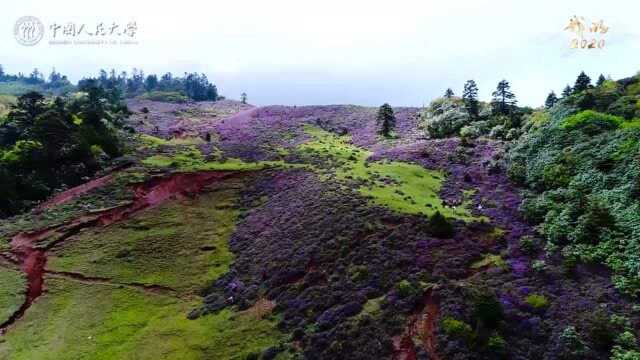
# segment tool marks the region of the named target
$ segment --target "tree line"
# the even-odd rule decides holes
[[[101,87],[96,80],[84,81],[79,87],[79,96],[47,98],[38,92],[32,91],[20,96],[7,115],[0,122],[0,217],[15,215],[45,199],[55,191],[78,185],[87,180],[107,164],[109,160],[122,155],[123,147],[120,134],[125,132],[123,120],[129,113],[121,98],[110,90]]]
[[[515,114],[515,110],[517,110],[517,100],[515,94],[511,91],[511,87],[508,81],[503,79],[498,84],[495,91],[492,94],[491,106],[493,115],[500,115],[511,116]],[[475,81],[471,79],[465,82],[462,94],[462,98],[466,110],[472,119],[478,119],[480,110],[478,94],[478,87]],[[455,94],[451,88],[447,88],[443,97],[447,99],[453,98]]]
[[[126,97],[134,97],[149,92],[159,91],[164,92],[178,92],[195,101],[215,101],[220,99],[216,85],[210,82],[205,74],[191,73],[184,73],[183,77],[176,76],[168,72],[159,77],[155,74],[151,74],[147,75],[141,70],[134,68],[130,75],[123,71],[118,73],[113,69],[109,72],[100,69],[99,76],[95,79],[103,88],[117,91],[121,93]],[[81,84],[89,79],[84,79],[78,83]]]
[[[116,91],[124,97],[130,98],[153,92],[174,92],[183,95],[187,98],[196,101],[215,101],[221,98],[216,85],[210,82],[205,74],[191,73],[185,73],[181,76],[176,76],[169,72],[162,75],[150,74],[146,75],[142,70],[134,68],[130,74],[124,71],[118,72],[113,69],[108,72],[101,68],[97,77],[82,78],[76,86],[82,89],[88,82],[95,81],[103,88],[110,91]],[[18,82],[29,85],[38,86],[44,91],[57,89],[68,88],[68,92],[76,90],[66,75],[60,73],[54,68],[46,79],[44,74],[36,68],[28,75],[21,73],[9,75],[0,64],[0,82]]]

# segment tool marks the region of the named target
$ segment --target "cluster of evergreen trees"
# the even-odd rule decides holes
[[[13,74],[9,74],[5,72],[3,66],[0,64],[0,82],[19,82],[24,84],[40,86],[41,90],[53,90],[73,87],[67,76],[60,73],[54,68],[46,79],[43,73],[36,68],[27,77],[23,73]]]
[[[457,97],[452,89],[447,88],[442,98],[436,99],[423,111],[422,116],[427,135],[433,138],[439,138],[458,135],[465,140],[483,135],[487,135],[499,139],[513,138],[522,121],[523,116],[531,112],[530,108],[517,106],[517,100],[508,81],[504,79],[498,83],[489,103],[480,101],[478,95],[479,91],[477,83],[473,80],[467,80],[464,85],[461,97]]]
[[[501,80],[492,94],[492,99],[490,103],[491,109],[491,116],[495,118],[500,117],[504,117],[509,118],[511,123],[518,123],[521,116],[529,110],[517,107],[517,100],[515,95],[511,90],[510,83],[506,80]],[[481,103],[478,97],[478,87],[476,82],[472,79],[465,82],[461,99],[465,109],[471,121],[487,120],[487,114],[481,116]],[[445,92],[443,97],[450,100],[454,98],[455,94],[452,89],[448,88]]]
[[[191,73],[184,73],[183,77],[174,76],[170,71],[159,77],[155,74],[145,75],[143,71],[134,68],[130,75],[123,71],[117,74],[113,69],[109,72],[101,69],[97,78],[88,78],[78,81],[78,87],[82,89],[88,81],[97,81],[98,85],[109,91],[116,91],[124,97],[133,97],[152,92],[175,92],[195,101],[214,101],[220,99],[216,85],[210,82],[205,74]],[[76,90],[67,77],[54,69],[46,79],[44,74],[36,68],[27,76],[21,73],[14,75],[6,73],[0,64],[0,82],[17,82],[33,86],[45,93],[49,90],[64,89],[68,91]],[[60,92],[53,92],[59,95]]]
[[[491,106],[493,115],[512,115],[517,108],[517,100],[515,95],[511,90],[510,84],[507,80],[503,80],[498,83],[495,91],[492,94]],[[583,70],[578,76],[573,87],[567,85],[563,90],[559,98],[553,90],[549,93],[545,101],[545,108],[551,108],[560,100],[570,96],[580,94],[587,90],[594,88],[589,77]],[[466,110],[471,118],[477,119],[479,115],[478,87],[474,80],[468,80],[464,85],[462,96]],[[601,87],[607,79],[601,73],[594,87]],[[444,98],[449,99],[453,98],[455,94],[451,88],[447,88],[444,94]]]
[[[530,108],[517,106],[517,99],[510,86],[509,82],[505,80],[499,82],[489,103],[483,103],[478,98],[478,86],[474,80],[469,80],[465,83],[461,97],[456,97],[454,91],[449,88],[445,92],[442,98],[433,102],[423,115],[429,135],[433,137],[442,137],[454,135],[459,135],[464,138],[482,135],[503,139],[512,140],[518,137],[522,132],[521,126],[534,110]],[[631,96],[622,94],[612,81],[600,75],[595,85],[592,85],[589,76],[582,72],[578,75],[573,86],[567,85],[559,97],[553,90],[547,97],[544,104],[546,109],[550,109],[562,100],[580,110],[592,109],[602,112],[607,112],[630,119],[637,113],[636,99]]]
[[[134,68],[130,76],[125,72],[116,73],[113,69],[109,72],[101,69],[99,75],[96,79],[100,86],[110,90],[117,91],[127,97],[134,97],[149,92],[159,91],[164,92],[175,92],[180,93],[193,100],[198,101],[216,101],[219,97],[217,88],[214,84],[210,83],[205,74],[191,73],[185,73],[183,77],[176,77],[172,73],[168,72],[159,77],[155,74],[145,75],[143,71]],[[84,79],[79,82],[80,86],[82,83],[92,79]]]
[[[517,109],[517,102],[516,97],[511,90],[511,86],[507,80],[501,80],[492,94],[492,102],[491,100],[492,112],[495,115],[505,115],[510,116],[514,114]],[[474,80],[468,80],[464,85],[462,96],[465,108],[472,119],[479,119],[480,103],[478,97],[478,86]],[[444,98],[450,99],[456,96],[452,89],[449,88],[445,91]]]
[[[0,82],[16,81],[20,81],[31,84],[40,84],[45,83],[44,75],[36,68],[30,75],[26,76],[20,72],[16,75],[12,75],[7,73],[6,74],[2,65],[0,65]]]
[[[10,216],[26,210],[46,198],[55,191],[81,184],[116,157],[122,155],[123,147],[121,139],[125,129],[123,120],[129,113],[122,98],[154,93],[178,94],[181,98],[199,101],[219,99],[216,86],[210,82],[204,74],[185,73],[183,77],[176,77],[168,72],[159,78],[154,74],[145,76],[142,71],[134,69],[132,74],[101,71],[98,77],[81,79],[76,86],[70,83],[67,77],[54,69],[46,79],[44,74],[36,69],[27,76],[20,73],[16,75],[6,73],[0,64],[0,84],[20,95],[7,113],[0,114],[0,217]],[[73,96],[66,95],[74,91],[79,91]],[[246,102],[246,93],[242,100]]]
[[[431,127],[430,136],[439,137],[452,135],[474,122],[478,123],[477,129],[472,127],[464,130],[466,134],[473,133],[477,136],[489,130],[496,130],[495,133],[506,134],[509,129],[519,129],[524,117],[532,113],[533,109],[526,107],[518,107],[516,96],[511,89],[510,83],[506,80],[501,80],[497,85],[490,102],[490,113],[485,112],[481,115],[481,110],[486,108],[478,97],[478,85],[473,79],[465,82],[461,98],[457,98],[452,88],[447,88],[443,96],[443,100],[451,102],[453,106],[447,107],[435,100],[427,111],[426,118],[432,118],[427,123],[427,128]],[[561,100],[570,98],[579,109],[589,109],[593,108],[600,111],[607,111],[629,119],[635,114],[635,100],[627,97],[613,99],[617,95],[611,91],[607,94],[602,93],[612,86],[606,87],[606,81],[613,83],[601,74],[594,87],[591,83],[591,79],[582,71],[578,76],[573,87],[567,85],[559,98],[553,91],[546,97],[545,108],[550,109]],[[390,137],[395,127],[395,118],[392,107],[385,103],[379,108],[376,119],[379,133],[385,137]],[[462,105],[466,114],[462,117],[455,113],[457,101]],[[608,99],[617,101],[604,101]]]
[[[595,85],[592,84],[591,78],[582,71],[577,77],[573,87],[566,85],[559,98],[554,91],[550,92],[545,101],[545,108],[549,109],[555,106],[560,100],[564,100],[582,110],[591,109],[603,112],[607,112],[630,119],[634,116],[637,109],[635,95],[626,94],[615,81],[606,78],[600,73]],[[621,85],[626,86],[626,82],[633,82],[634,77],[621,80]]]
[[[573,89],[568,83],[563,90],[560,98],[556,95],[554,91],[550,92],[545,101],[545,108],[549,109],[553,107],[560,99],[566,98],[572,95],[579,94],[584,91],[593,88],[590,77],[582,71],[578,76],[576,80]],[[601,86],[607,79],[601,73],[597,81],[597,86]]]
[[[433,119],[436,114],[435,121],[428,122],[427,127],[431,136],[440,137],[451,135],[472,122],[483,123],[481,127],[489,129],[488,126],[499,126],[501,134],[506,126],[507,129],[519,126],[522,115],[529,113],[531,109],[518,107],[516,96],[511,90],[511,86],[507,80],[500,81],[492,95],[492,99],[490,103],[491,111],[489,115],[481,113],[482,105],[478,97],[478,86],[474,80],[468,80],[464,85],[462,98],[455,98],[455,92],[450,88],[446,89],[443,98],[445,102],[450,102],[453,106],[442,106],[439,101],[433,102],[429,110],[431,114],[425,116]],[[379,129],[379,133],[386,137],[390,136],[395,126],[395,119],[392,108],[386,103],[379,108],[377,116],[377,121]],[[457,108],[456,104],[461,102],[465,112],[464,116],[456,112]]]
[[[122,120],[129,112],[118,95],[102,87],[95,81],[86,81],[80,86],[83,96],[47,98],[37,92],[29,92],[19,97],[17,103],[0,123],[0,217],[10,216],[26,210],[36,203],[45,199],[55,190],[78,185],[89,178],[109,160],[122,154],[122,145],[118,134],[123,125]]]

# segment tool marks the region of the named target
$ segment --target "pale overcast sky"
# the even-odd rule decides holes
[[[498,1],[494,0],[444,1],[427,0],[415,1],[290,0],[180,1],[176,2],[111,0],[107,1],[21,0],[4,6],[0,24],[0,62],[8,73],[30,72],[35,66],[48,74],[53,66],[75,81],[84,76],[95,75],[100,68],[126,70],[136,67],[150,73],[197,71],[205,73],[227,97],[236,98],[245,90],[253,104],[329,104],[344,103],[375,105],[388,102],[395,106],[420,106],[441,94],[449,86],[459,95],[465,80],[472,78],[479,84],[481,98],[488,99],[497,82],[503,78],[509,80],[521,104],[539,106],[552,88],[558,93],[584,69],[593,79],[601,73],[616,78],[630,76],[640,70],[640,2],[627,0],[578,0]],[[138,24],[137,45],[51,45],[51,25],[72,22],[94,28],[100,22],[125,24],[131,20]],[[603,50],[578,50],[568,48],[572,33],[562,30],[574,14],[589,20],[602,20],[610,27]],[[44,39],[31,48],[18,44],[13,33],[16,19],[28,15],[38,17],[45,26]]]

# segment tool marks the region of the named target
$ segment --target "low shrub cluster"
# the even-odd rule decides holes
[[[461,99],[453,98],[441,98],[433,101],[422,115],[425,128],[428,134],[433,138],[440,138],[450,136],[456,134],[464,127],[471,123],[471,118],[465,109],[464,104]],[[468,136],[475,131],[467,129],[465,132]]]
[[[470,325],[461,320],[449,317],[447,317],[442,320],[442,329],[447,335],[460,338],[466,341],[472,341],[474,337],[473,331]]]
[[[525,302],[534,309],[542,309],[546,308],[549,304],[548,300],[547,299],[544,295],[536,294],[530,294],[525,298]]]

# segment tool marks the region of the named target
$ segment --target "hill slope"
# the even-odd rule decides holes
[[[481,138],[464,144],[458,139],[426,140],[419,127],[419,108],[397,108],[397,137],[383,140],[376,135],[375,109],[348,105],[257,108],[229,101],[175,104],[133,99],[128,105],[134,113],[128,122],[141,133],[128,166],[97,182],[52,201],[33,212],[0,223],[2,255],[0,273],[3,340],[0,344],[0,357],[11,359],[107,358],[200,359],[290,358],[327,359],[458,359],[609,358],[610,346],[600,338],[624,332],[637,320],[632,301],[616,292],[605,269],[580,265],[568,276],[559,260],[549,259],[541,268],[542,242],[517,211],[522,199],[517,188],[496,164],[504,155],[503,142]],[[584,326],[584,340],[572,335],[573,326]]]

